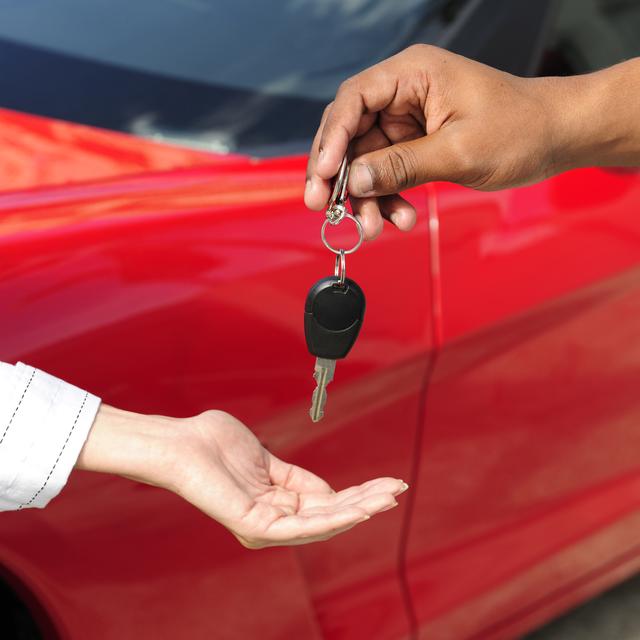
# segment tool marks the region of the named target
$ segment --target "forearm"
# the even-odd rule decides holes
[[[179,442],[177,420],[169,417],[138,414],[122,410],[103,404],[99,410],[90,432],[77,460],[76,468],[86,470],[116,474],[144,482],[168,488],[173,462]]]
[[[640,57],[595,73],[565,78],[543,78],[538,80],[540,98],[546,102],[552,123],[555,172],[586,166],[640,166]]]

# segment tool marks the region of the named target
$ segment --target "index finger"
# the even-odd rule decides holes
[[[393,57],[367,69],[342,83],[338,91],[332,107],[325,120],[321,133],[317,151],[319,157],[313,158],[315,171],[320,179],[330,180],[337,172],[350,142],[354,137],[362,135],[370,129],[376,121],[377,113],[389,105],[393,100],[397,91],[397,75],[394,70],[395,64]]]

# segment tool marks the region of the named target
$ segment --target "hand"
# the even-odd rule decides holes
[[[250,430],[233,417],[223,412],[209,411],[193,418],[179,419],[134,414],[103,405],[78,460],[77,468],[116,473],[132,479],[172,490],[230,530],[243,545],[249,548],[308,543],[327,539],[349,529],[373,515],[396,506],[395,496],[407,489],[407,485],[398,479],[380,478],[335,493],[325,481],[308,471],[280,460],[264,448]]]
[[[336,173],[350,142],[353,158],[348,186],[354,212],[360,216],[368,240],[382,232],[383,218],[390,219],[400,230],[409,231],[415,223],[415,209],[397,194],[402,190],[430,181],[450,181],[477,189],[494,190],[538,181],[560,170],[554,159],[561,139],[558,113],[573,92],[556,86],[562,79],[547,78],[533,79],[519,78],[433,46],[416,45],[344,81],[334,101],[326,109],[310,153],[305,194],[306,205],[315,211],[325,207],[330,194],[330,180]]]

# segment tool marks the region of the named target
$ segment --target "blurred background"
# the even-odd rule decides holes
[[[505,70],[523,75],[580,73],[601,68],[637,54],[640,37],[640,9],[637,0],[572,0],[521,2],[462,0],[297,0],[276,3],[247,0],[108,0],[0,1],[0,59],[5,60],[0,77],[0,106],[117,130],[212,151],[275,155],[306,151],[324,106],[332,99],[342,80],[416,42],[433,42]]]

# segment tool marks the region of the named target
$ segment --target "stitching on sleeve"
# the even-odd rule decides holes
[[[27,384],[13,413],[0,439],[0,446],[5,438],[21,405],[26,393],[29,388],[34,377],[37,369],[33,369],[30,377]]]
[[[89,393],[86,391],[81,405],[73,424],[61,449],[53,465],[40,489],[36,492],[28,502],[22,504],[18,507],[18,511],[24,507],[28,507],[38,496],[45,488],[59,461],[66,447],[73,432],[87,400]]]

